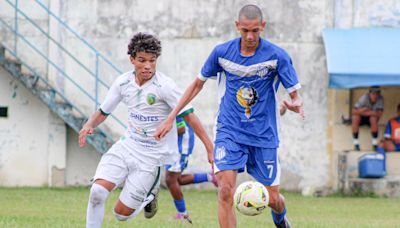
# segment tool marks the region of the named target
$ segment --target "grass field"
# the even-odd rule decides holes
[[[44,188],[0,188],[0,227],[84,227],[87,199],[89,192],[89,188],[68,188],[64,189]],[[288,215],[291,220],[293,227],[400,227],[400,199],[377,198],[345,197],[334,196],[321,198],[306,197],[293,193],[285,193],[288,207]],[[117,222],[112,215],[112,210],[114,203],[118,197],[118,190],[111,194],[107,202],[106,211],[103,227],[192,227],[184,221],[173,221],[172,216],[176,213],[169,192],[163,190],[160,194],[159,211],[153,219],[146,220],[141,213],[136,219],[126,222]],[[216,191],[185,190],[185,196],[190,214],[193,221],[193,227],[218,227],[217,214]],[[238,215],[238,227],[274,227],[271,220],[269,211],[265,211],[262,215],[251,217]]]

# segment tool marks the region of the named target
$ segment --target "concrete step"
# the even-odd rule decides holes
[[[371,193],[379,196],[388,197],[400,197],[400,176],[387,176],[383,178],[349,178],[349,187],[350,193],[354,194],[358,194],[367,195]]]

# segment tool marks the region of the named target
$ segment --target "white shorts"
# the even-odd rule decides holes
[[[153,190],[159,188],[160,178],[160,166],[152,166],[144,164],[133,157],[126,148],[122,146],[118,141],[110,148],[108,152],[103,155],[98,165],[94,179],[94,180],[103,179],[111,182],[118,186],[125,182],[124,186],[119,198],[121,202],[130,208],[137,209],[152,191]]]

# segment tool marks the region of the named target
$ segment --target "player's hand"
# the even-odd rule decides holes
[[[295,99],[294,101],[293,99],[291,103],[290,103],[287,101],[286,100],[284,101],[283,102],[287,109],[294,112],[299,113],[303,120],[305,117],[304,111],[303,109],[303,105],[301,99]]]
[[[170,118],[168,115],[168,117],[156,130],[154,134],[155,139],[159,141],[162,138],[171,130],[174,122],[174,118]]]
[[[84,147],[86,144],[86,136],[88,135],[92,135],[94,131],[95,130],[91,127],[86,125],[84,125],[80,131],[79,134],[79,145],[80,147]]]

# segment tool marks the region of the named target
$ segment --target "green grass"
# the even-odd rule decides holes
[[[64,189],[44,188],[0,188],[0,227],[85,227],[85,217],[87,201],[89,188],[68,188]],[[293,193],[284,193],[288,208],[288,215],[294,227],[400,227],[400,199],[379,198],[345,197],[335,196],[320,198],[306,197]],[[106,214],[104,220],[103,227],[192,227],[184,221],[173,221],[172,216],[176,213],[169,193],[164,189],[160,194],[159,211],[153,219],[147,220],[141,214],[133,220],[126,222],[117,222],[112,215],[112,208],[119,194],[118,190],[110,195],[106,205]],[[218,227],[217,214],[216,191],[184,190],[187,206],[194,224],[193,227]],[[263,214],[253,217],[249,217],[238,214],[238,227],[274,227],[267,209]]]

